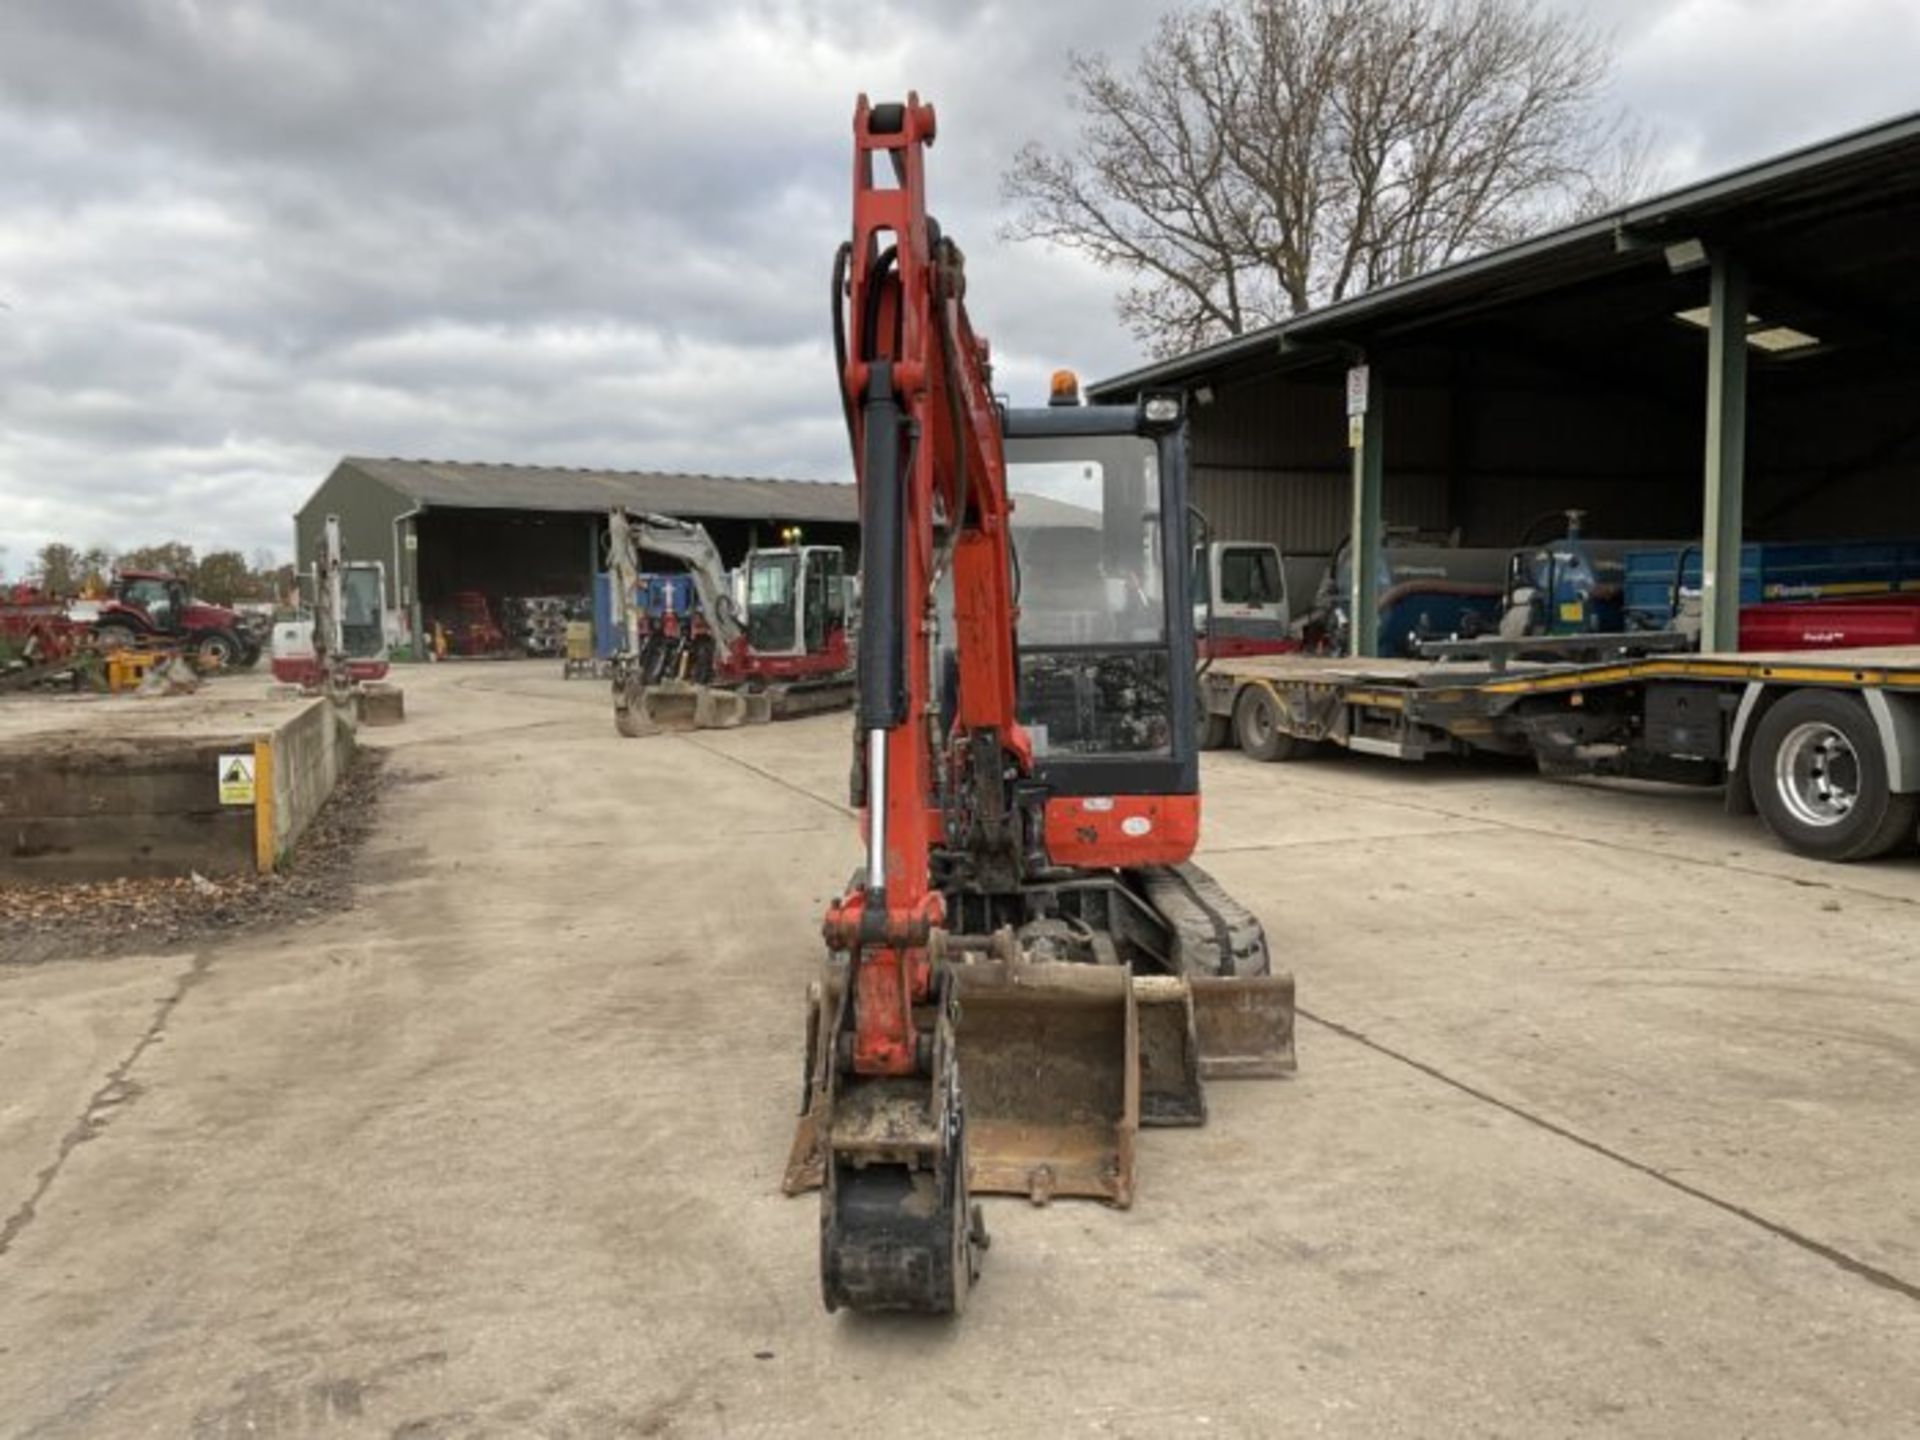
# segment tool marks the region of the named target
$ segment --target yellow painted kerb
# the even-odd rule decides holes
[[[254,741],[254,828],[256,867],[259,873],[270,873],[275,865],[272,758],[271,739],[261,738]]]

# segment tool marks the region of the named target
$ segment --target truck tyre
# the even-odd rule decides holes
[[[1230,717],[1203,712],[1199,719],[1198,734],[1199,748],[1203,750],[1220,750],[1230,748],[1234,742],[1234,727]]]
[[[225,631],[208,631],[195,638],[192,651],[202,668],[219,671],[237,668],[244,653],[244,646],[237,636]]]
[[[1234,732],[1240,749],[1252,758],[1265,762],[1283,762],[1299,758],[1307,747],[1282,727],[1279,707],[1274,697],[1262,687],[1250,686],[1244,689],[1236,702],[1234,716]]]
[[[1770,831],[1792,851],[1814,858],[1841,863],[1874,858],[1912,841],[1920,814],[1920,795],[1891,793],[1887,757],[1871,714],[1858,696],[1807,688],[1787,694],[1767,711],[1756,732],[1747,767],[1754,805]]]

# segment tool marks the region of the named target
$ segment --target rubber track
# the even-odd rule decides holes
[[[1169,923],[1176,940],[1175,961],[1178,973],[1236,977],[1265,976],[1271,972],[1270,954],[1261,922],[1227,893],[1207,872],[1191,863],[1138,871],[1148,900]]]

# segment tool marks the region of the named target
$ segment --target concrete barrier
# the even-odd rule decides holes
[[[257,771],[264,771],[265,783],[257,783],[256,816],[256,865],[264,872],[281,864],[331,793],[351,757],[354,743],[353,722],[347,713],[319,699],[256,744]],[[259,814],[260,805],[269,807],[265,817]]]
[[[283,863],[344,772],[354,745],[351,719],[322,698],[282,707],[259,729],[226,734],[117,736],[98,724],[76,734],[44,735],[0,745],[0,880],[71,880],[267,871]]]

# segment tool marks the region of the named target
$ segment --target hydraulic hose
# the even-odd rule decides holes
[[[853,247],[851,241],[843,241],[836,252],[832,268],[830,308],[836,371],[836,382],[841,395],[843,414],[851,448],[856,442],[855,404],[847,392],[845,379],[848,361],[846,323],[846,288]]]

